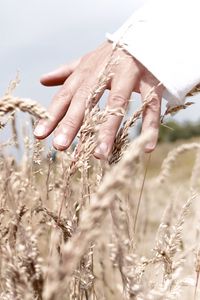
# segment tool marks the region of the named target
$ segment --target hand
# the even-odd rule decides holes
[[[48,110],[51,116],[51,120],[40,120],[34,132],[35,136],[39,139],[45,139],[51,132],[55,130],[55,136],[53,142],[54,147],[59,150],[64,150],[68,148],[74,139],[82,124],[83,119],[86,106],[86,100],[91,91],[97,83],[100,72],[104,69],[109,58],[113,50],[113,46],[111,42],[106,42],[94,51],[86,55],[80,59],[43,76],[41,79],[42,84],[48,86],[63,85],[53,98],[53,100]],[[143,100],[152,88],[157,86],[159,82],[150,72],[135,59],[124,50],[118,48],[114,54],[114,58],[117,58],[118,63],[113,66],[112,75],[105,89],[110,89],[110,92],[107,103],[107,108],[112,109],[121,108],[126,109],[130,98],[133,91],[140,92]],[[164,88],[161,84],[153,94],[153,98],[143,114],[142,132],[152,127],[154,133],[151,142],[146,148],[146,152],[151,152],[156,146],[158,135],[160,119],[160,111],[162,95]],[[123,117],[111,115],[101,127],[99,134],[99,144],[96,149],[94,155],[98,158],[107,158],[112,149],[115,137]],[[97,101],[102,97],[99,94]]]

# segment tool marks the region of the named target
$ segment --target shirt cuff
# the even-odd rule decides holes
[[[200,4],[200,0],[151,0],[145,5],[133,14],[123,26],[113,34],[107,34],[107,39],[115,43],[119,43],[127,51],[139,61],[165,86],[164,98],[168,101],[169,106],[175,106],[183,104],[187,93],[193,89],[196,85],[200,83],[200,44],[197,37],[200,26],[200,17],[199,19]]]

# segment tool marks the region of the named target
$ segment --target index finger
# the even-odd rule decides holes
[[[76,91],[81,84],[81,83],[83,79],[80,73],[78,72],[74,72],[65,82],[61,89],[57,92],[52,101],[48,109],[49,115],[50,113],[51,119],[49,120],[40,120],[34,131],[34,135],[39,139],[43,139],[47,137],[56,127],[62,118],[63,118],[67,111],[71,102],[71,100]]]

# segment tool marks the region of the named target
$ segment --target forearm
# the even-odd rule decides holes
[[[199,0],[152,0],[132,15],[130,19],[117,31],[113,34],[107,34],[108,39],[114,42],[120,42],[126,50],[144,65],[166,88],[164,95],[171,106],[178,105],[184,102],[186,94],[200,82],[200,43],[198,39],[198,35],[200,26],[200,17],[199,19],[200,4]]]

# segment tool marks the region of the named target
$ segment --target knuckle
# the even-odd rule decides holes
[[[68,117],[64,120],[61,122],[60,126],[63,130],[64,131],[67,129],[75,130],[77,127],[77,126],[76,122],[74,118],[69,116],[70,117]]]
[[[118,93],[112,93],[111,97],[109,98],[108,105],[114,107],[119,107],[126,108],[128,101],[129,100],[125,98],[122,94]]]
[[[159,117],[156,116],[156,117],[153,115],[149,113],[148,113],[144,116],[143,121],[143,128],[148,129],[148,128],[152,128],[157,129],[159,126]]]
[[[160,101],[158,97],[156,96],[154,96],[151,100],[151,101],[148,105],[148,107],[151,111],[156,113],[160,111]]]
[[[69,81],[68,80],[67,84],[64,84],[62,88],[63,89],[60,89],[57,93],[54,98],[55,101],[59,101],[62,102],[70,100],[73,96],[73,89],[74,83],[73,83]]]
[[[106,127],[108,128],[104,128],[104,135],[107,136],[111,136],[111,137],[115,135],[115,130],[111,127]]]
[[[150,128],[152,128],[156,129],[158,126],[158,121],[154,119],[150,119],[152,120],[149,120],[149,124],[148,124]]]
[[[54,99],[57,103],[57,101],[62,102],[66,101],[66,97],[67,97],[66,93],[63,92],[59,92],[55,97]]]
[[[104,126],[101,131],[100,135],[100,139],[109,141],[113,141],[116,135],[116,131],[115,128],[114,128],[111,126]]]
[[[84,99],[88,97],[92,92],[92,89],[90,85],[89,84],[85,84],[81,86],[80,87],[77,92],[76,95],[76,97],[81,99],[84,98]]]
[[[58,92],[55,96],[54,99],[57,103],[58,101],[60,102],[64,102],[69,100],[70,98],[71,100],[72,94],[72,93],[70,89],[67,90]]]

